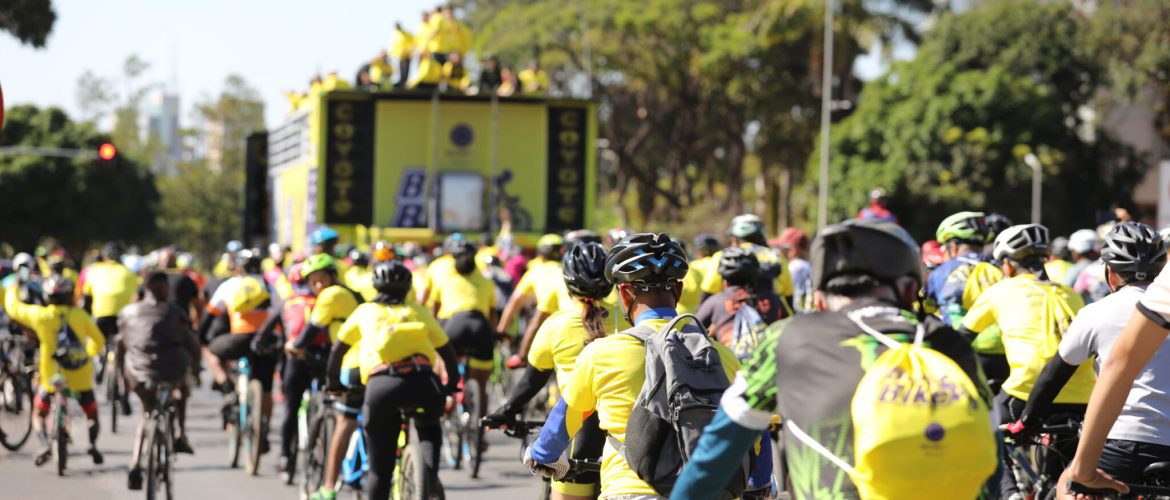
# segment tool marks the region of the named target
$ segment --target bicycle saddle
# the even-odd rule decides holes
[[[1145,477],[1161,476],[1170,473],[1170,461],[1166,461],[1164,462],[1157,462],[1150,465],[1145,468],[1143,475]]]

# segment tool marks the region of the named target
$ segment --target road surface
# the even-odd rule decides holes
[[[55,498],[116,499],[145,497],[144,492],[132,492],[125,488],[135,422],[139,419],[137,407],[134,416],[120,418],[118,433],[110,434],[109,423],[104,421],[99,446],[105,457],[104,465],[95,466],[85,451],[87,441],[83,417],[79,408],[73,407],[73,443],[66,477],[57,477],[53,460],[39,469],[32,462],[40,445],[33,436],[18,453],[0,449],[0,498],[8,500],[45,500]],[[274,470],[275,452],[262,457],[260,476],[249,478],[242,469],[228,468],[226,434],[219,427],[218,407],[221,396],[201,387],[194,392],[188,426],[195,455],[179,455],[176,464],[176,498],[205,500],[238,499],[258,500],[299,498],[297,490],[282,483]],[[520,499],[535,498],[541,484],[518,463],[519,443],[496,432],[490,432],[489,439],[490,446],[478,480],[470,479],[466,470],[443,469],[440,474],[448,499]],[[274,448],[280,443],[276,432],[269,435]],[[102,405],[101,418],[108,418],[108,407]]]

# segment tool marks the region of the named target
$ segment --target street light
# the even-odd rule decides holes
[[[1027,153],[1024,157],[1025,164],[1032,169],[1033,173],[1032,188],[1032,223],[1037,224],[1041,224],[1041,201],[1042,191],[1041,184],[1042,168],[1043,166],[1035,154],[1031,153]]]
[[[825,0],[823,67],[822,73],[821,140],[818,199],[818,229],[822,229],[828,225],[829,169],[829,160],[830,118],[832,95],[833,29],[833,0]]]

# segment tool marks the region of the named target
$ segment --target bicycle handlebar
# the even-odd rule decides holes
[[[1122,494],[1116,490],[1109,488],[1090,488],[1070,480],[1066,483],[1066,487],[1069,493],[1099,496],[1106,498],[1117,498]],[[1170,496],[1170,487],[1139,484],[1133,484],[1125,483],[1129,490],[1128,496],[1137,495]]]

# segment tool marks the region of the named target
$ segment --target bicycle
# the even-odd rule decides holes
[[[68,455],[68,445],[71,440],[69,433],[68,401],[77,399],[77,395],[66,387],[63,377],[58,376],[53,379],[52,383],[56,390],[52,419],[53,423],[53,431],[51,435],[51,442],[50,449],[54,451],[57,459],[57,470],[58,476],[64,476],[67,467]]]
[[[325,359],[328,355],[308,354],[308,362],[312,370],[313,376],[298,409],[297,422],[298,429],[297,434],[297,446],[293,446],[289,451],[283,479],[287,485],[293,485],[296,481],[297,462],[303,451],[308,449],[311,434],[319,408],[314,402],[321,403],[320,398],[313,399],[320,391],[324,379]],[[324,456],[322,456],[318,463],[324,463]]]
[[[333,398],[317,385],[318,380],[314,380],[311,387],[313,392],[308,400],[305,419],[307,432],[304,448],[304,460],[301,487],[303,495],[307,498],[320,488],[324,481],[328,452],[336,424],[333,403]]]
[[[110,412],[110,433],[116,433],[119,413],[129,416],[128,405],[122,400],[127,394],[124,378],[121,376],[122,368],[119,362],[115,347],[107,346],[101,358],[105,360],[100,371],[104,386],[106,399],[109,404]],[[110,341],[116,345],[117,339]]]
[[[482,426],[478,424],[484,412],[476,407],[479,402],[482,389],[477,381],[468,377],[467,363],[461,363],[460,368],[461,374],[460,391],[452,396],[454,406],[442,417],[442,426],[444,431],[445,451],[448,463],[456,470],[461,469],[464,456],[468,457],[470,478],[477,478],[486,446],[486,440]]]
[[[266,425],[264,421],[262,409],[263,388],[259,380],[250,380],[251,366],[247,357],[238,359],[237,366],[236,400],[225,411],[225,416],[231,416],[235,418],[227,418],[226,426],[229,433],[229,450],[230,467],[238,468],[240,451],[245,450],[245,471],[252,476],[257,475]]]
[[[168,383],[162,383],[147,389],[155,392],[156,407],[149,414],[143,438],[146,442],[147,461],[146,474],[146,494],[148,500],[153,500],[157,498],[161,486],[166,499],[171,500],[174,495],[174,425],[177,409],[177,401],[174,395],[174,386]]]
[[[398,443],[397,453],[398,463],[394,473],[394,484],[392,492],[394,500],[445,500],[445,491],[438,477],[438,472],[429,470],[426,459],[419,445],[420,440],[413,422],[413,414],[420,413],[421,409],[402,408],[403,424]]]
[[[525,450],[530,442],[529,437],[536,433],[545,425],[545,421],[525,420],[494,420],[486,417],[480,420],[480,428],[501,429],[507,436],[521,440],[520,457],[522,458]],[[592,472],[600,473],[601,467],[601,462],[590,460],[568,459],[569,471],[564,479],[571,479],[581,474]],[[551,480],[547,478],[542,478],[544,485],[538,500],[548,500],[551,496]],[[595,490],[595,496],[600,492]]]
[[[1046,421],[1062,423],[1041,426],[1032,433],[1021,434],[1010,426],[1004,426],[1005,434],[1003,443],[1005,452],[1012,462],[1011,472],[1021,493],[1033,498],[1048,500],[1055,498],[1059,475],[1071,458],[1060,452],[1056,447],[1069,444],[1069,438],[1075,448],[1075,441],[1079,436],[1082,424],[1076,416],[1056,415]],[[1022,448],[1031,446],[1032,455],[1028,456]],[[1052,467],[1055,463],[1060,467]]]
[[[0,340],[0,445],[11,451],[17,451],[26,443],[31,434],[33,425],[33,403],[32,374],[35,368],[29,365],[29,358],[26,354],[25,349],[28,343],[22,336],[9,333]]]

